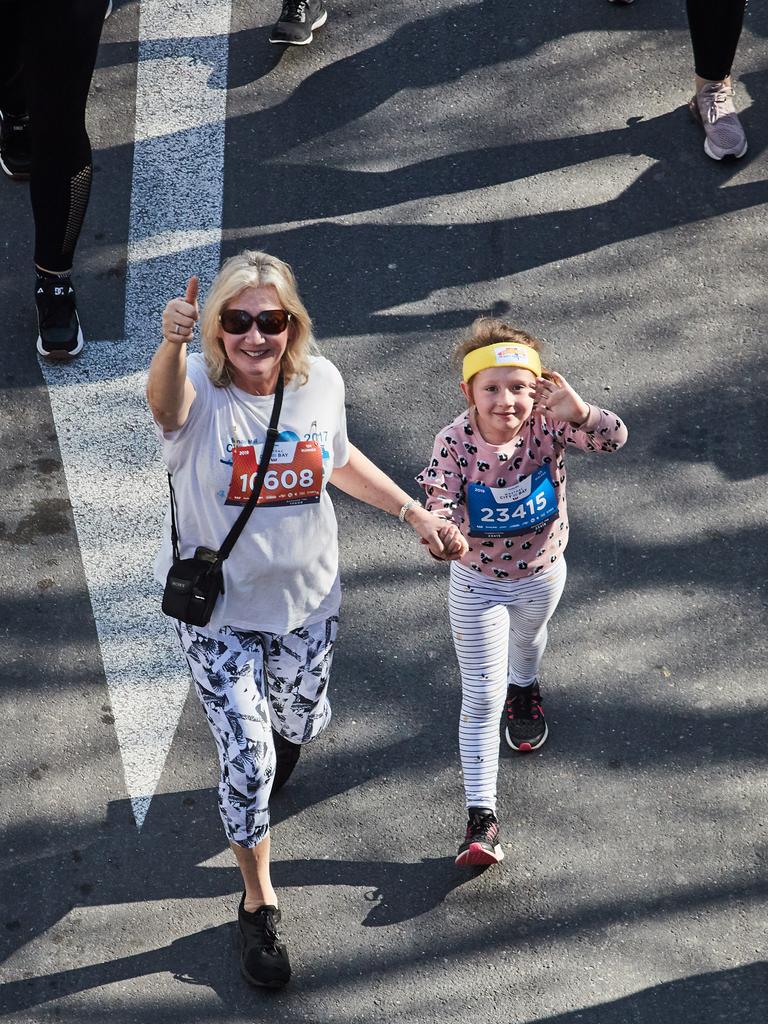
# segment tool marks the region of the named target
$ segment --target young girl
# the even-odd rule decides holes
[[[431,464],[416,478],[427,493],[426,507],[455,524],[469,545],[462,557],[451,565],[449,601],[451,627],[462,679],[462,699],[459,740],[469,822],[455,862],[461,865],[486,865],[504,859],[495,811],[498,764],[498,725],[506,694],[506,741],[513,750],[525,753],[541,747],[548,735],[537,677],[547,638],[547,623],[557,607],[567,577],[564,555],[568,537],[564,458],[567,447],[589,452],[613,453],[627,441],[627,428],[613,413],[586,403],[561,375],[541,369],[540,341],[500,320],[481,318],[474,323],[470,337],[456,348],[456,358],[462,361],[462,390],[469,408],[436,436]]]

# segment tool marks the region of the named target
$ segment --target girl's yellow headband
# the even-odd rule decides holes
[[[483,369],[497,367],[519,367],[533,372],[536,377],[541,376],[542,368],[539,353],[528,345],[513,343],[494,343],[469,352],[463,359],[463,380],[468,383],[473,376]]]

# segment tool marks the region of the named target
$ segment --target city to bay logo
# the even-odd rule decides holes
[[[529,360],[529,354],[526,350],[513,345],[495,346],[495,357],[497,365],[518,364],[528,364]]]

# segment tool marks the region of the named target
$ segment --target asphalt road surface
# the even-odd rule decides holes
[[[507,1024],[763,1024],[768,1016],[766,952],[766,569],[766,141],[768,137],[768,11],[750,4],[737,61],[738,99],[751,149],[739,163],[711,162],[686,111],[692,64],[682,0],[640,0],[629,9],[599,1],[334,3],[312,46],[284,51],[266,41],[278,7],[235,0],[145,0],[119,4],[106,25],[89,110],[97,173],[75,274],[88,347],[71,366],[41,366],[36,355],[27,187],[0,180],[2,369],[0,518],[3,741],[0,1019],[26,1024],[172,1024],[267,1021],[353,1024],[503,1021]],[[570,458],[569,584],[553,623],[542,683],[551,737],[538,755],[501,759],[499,810],[506,856],[503,866],[474,875],[452,865],[465,822],[456,738],[460,689],[446,618],[446,575],[394,521],[339,497],[345,606],[333,678],[334,721],[273,805],[273,867],[296,976],[281,993],[252,991],[238,975],[234,921],[240,886],[215,808],[215,750],[161,613],[150,570],[165,499],[163,474],[141,390],[165,302],[196,271],[206,289],[222,257],[245,247],[266,248],[293,263],[322,348],[345,374],[351,438],[412,492],[436,431],[462,407],[448,351],[476,314],[494,310],[548,340],[548,360],[588,399],[616,410],[630,425],[630,443],[613,459]]]

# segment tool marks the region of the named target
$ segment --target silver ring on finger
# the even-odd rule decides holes
[[[176,322],[175,329],[175,333],[180,335],[181,331],[181,325],[177,323]]]

